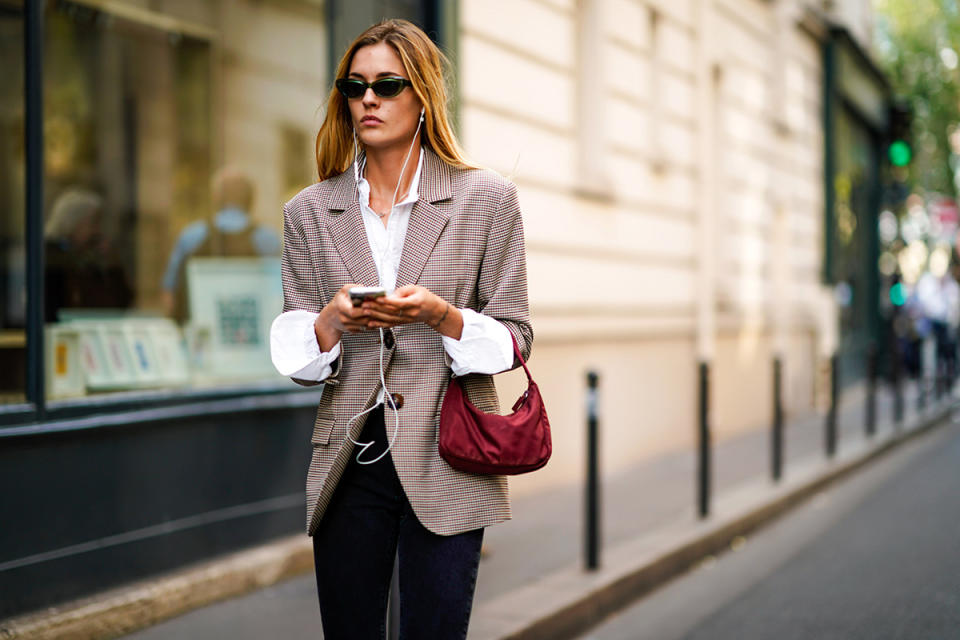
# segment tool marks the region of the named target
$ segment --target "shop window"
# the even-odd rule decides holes
[[[24,23],[22,2],[0,1],[0,58],[3,62],[3,80],[0,84],[0,404],[18,403],[25,401],[26,349],[25,327],[26,307],[25,272],[25,167],[24,124],[25,120],[24,71]]]
[[[315,175],[315,160],[313,155],[314,151],[311,136],[306,131],[295,125],[285,124],[279,128],[282,191],[284,202],[295,196],[304,186],[314,181]]]
[[[269,324],[281,307],[278,225],[255,223],[250,210],[257,193],[256,179],[237,168],[213,164],[212,45],[203,37],[167,31],[159,24],[126,19],[77,2],[52,2],[46,13],[44,64],[44,220],[47,395],[52,400],[110,392],[203,387],[269,381],[276,384],[291,384],[273,371],[269,356]]]

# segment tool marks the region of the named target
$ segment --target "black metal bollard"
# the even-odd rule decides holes
[[[699,408],[698,443],[698,475],[697,492],[698,512],[700,518],[706,518],[710,511],[710,499],[711,487],[710,482],[711,472],[711,436],[709,426],[709,366],[707,362],[699,362],[699,392],[698,396]]]
[[[924,344],[921,340],[918,350],[917,358],[918,362],[918,393],[916,401],[916,409],[918,413],[922,413],[926,406],[927,398],[927,382],[925,374],[925,365]]]
[[[600,541],[600,496],[599,473],[598,428],[598,374],[591,370],[587,375],[587,456],[585,508],[585,569],[594,570],[599,567]]]
[[[904,400],[902,384],[902,368],[900,346],[895,336],[891,356],[892,380],[893,388],[894,400],[893,414],[895,428],[899,428],[903,420],[904,414]]]
[[[868,347],[867,356],[867,391],[865,413],[865,428],[867,436],[874,436],[876,429],[876,396],[878,365],[877,361],[878,357],[876,345],[872,344]]]
[[[945,371],[945,387],[944,392],[948,397],[948,399],[952,399],[954,389],[957,378],[957,355],[956,332],[954,332],[953,336],[948,340]]]
[[[940,357],[940,351],[942,339],[939,332],[934,332],[935,338],[935,346],[933,352],[933,401],[938,403],[943,396],[943,390],[946,385],[941,370],[944,365],[943,358]]]
[[[782,473],[783,427],[782,382],[782,363],[780,357],[775,357],[773,361],[773,422],[771,443],[772,447],[771,456],[771,467],[772,479],[776,482],[780,480]]]
[[[830,402],[826,418],[825,441],[826,456],[831,459],[836,453],[837,439],[837,409],[839,382],[838,378],[839,368],[839,358],[837,354],[833,354],[830,359]]]

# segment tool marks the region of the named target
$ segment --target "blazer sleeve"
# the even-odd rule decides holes
[[[295,199],[285,204],[283,214],[283,244],[281,256],[281,272],[283,295],[283,312],[295,310],[304,310],[317,313],[323,306],[320,294],[320,287],[315,274],[310,253],[308,241],[301,225],[297,219],[299,208],[295,203]],[[343,351],[342,347],[339,356],[332,364],[332,373],[321,383],[338,385]],[[322,382],[290,378],[296,383],[305,386],[314,386]]]
[[[480,312],[503,323],[516,340],[524,359],[529,359],[532,347],[533,333],[529,311],[525,249],[522,218],[516,186],[507,180],[499,202],[490,229],[482,262],[479,273],[477,291]],[[513,368],[520,366],[519,361],[514,361]]]

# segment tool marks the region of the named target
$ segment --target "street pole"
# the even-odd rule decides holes
[[[706,518],[710,510],[710,478],[709,367],[715,356],[716,346],[718,247],[718,202],[723,199],[719,189],[720,135],[722,113],[718,106],[722,101],[722,69],[718,62],[717,48],[713,39],[716,32],[715,0],[701,0],[695,4],[696,31],[700,36],[697,41],[695,66],[696,70],[697,168],[698,185],[697,200],[697,286],[696,360],[698,374],[697,387],[698,419],[697,430],[698,466],[696,482],[696,498],[699,517]]]
[[[772,462],[771,467],[772,478],[775,483],[781,479],[782,472],[783,428],[782,385],[782,362],[779,356],[773,359],[773,424],[771,441],[772,447],[771,458]]]
[[[600,525],[599,503],[600,497],[599,475],[598,418],[598,374],[591,370],[587,375],[587,448],[585,502],[585,568],[592,571],[599,567]]]
[[[702,361],[699,366],[699,392],[698,413],[699,417],[698,440],[698,484],[697,495],[698,513],[700,518],[706,518],[710,513],[711,477],[711,436],[709,426],[709,364]]]
[[[825,445],[827,458],[833,458],[836,452],[837,440],[837,423],[838,384],[839,357],[835,352],[830,358],[830,398],[826,421]]]
[[[868,348],[867,357],[867,392],[865,412],[865,427],[867,436],[871,437],[875,434],[876,428],[876,400],[878,365],[878,357],[876,345],[872,342]]]

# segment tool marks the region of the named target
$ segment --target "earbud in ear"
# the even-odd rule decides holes
[[[421,109],[420,117],[420,121],[422,122],[424,121],[425,111],[425,107]]]

